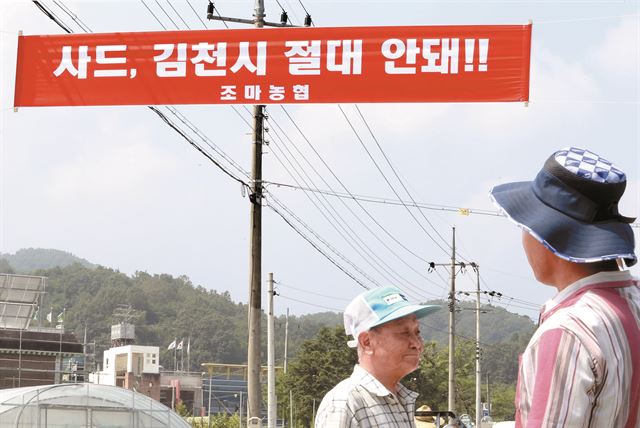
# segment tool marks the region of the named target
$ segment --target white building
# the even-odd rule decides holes
[[[104,353],[102,370],[91,374],[89,378],[90,382],[96,384],[118,386],[127,389],[135,390],[156,400],[160,400],[159,346],[152,346],[125,345],[108,349]]]

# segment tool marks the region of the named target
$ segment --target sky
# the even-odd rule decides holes
[[[374,197],[397,200],[385,177],[404,199],[432,205],[495,211],[487,195],[495,184],[533,179],[548,156],[567,145],[587,148],[611,160],[628,175],[629,182],[620,210],[627,216],[640,216],[640,2],[634,1],[312,1],[280,0],[295,25],[301,23],[307,9],[317,26],[524,24],[532,20],[530,103],[462,103],[286,105],[294,125],[280,106],[269,106],[263,176],[265,181],[294,184],[304,180],[293,171],[305,171],[304,179],[318,188]],[[30,247],[59,249],[131,275],[138,271],[188,276],[194,284],[220,292],[228,291],[234,300],[247,302],[249,286],[249,200],[239,186],[143,106],[21,108],[14,113],[13,98],[18,30],[28,35],[62,33],[61,29],[29,1],[0,1],[0,252],[11,253]],[[351,201],[268,184],[266,189],[313,231],[292,220],[315,243],[366,286],[397,285],[416,301],[447,297],[450,273],[445,266],[428,273],[426,262],[449,263],[452,227],[456,228],[458,259],[479,264],[483,290],[500,292],[503,296],[490,302],[536,319],[537,307],[555,294],[552,288],[536,283],[522,250],[520,231],[504,217],[426,209],[421,212],[398,205]],[[329,261],[267,206],[263,210],[263,286],[270,271],[277,282],[276,313],[300,314],[341,309],[364,288]],[[169,29],[184,28],[204,29],[190,5],[205,19],[205,0],[96,1],[44,0],[45,4],[76,32],[82,31],[66,12],[74,13],[92,32],[159,31],[163,29],[147,8]],[[242,107],[192,105],[175,107],[246,172],[251,168],[251,115]],[[216,1],[217,10],[224,16],[251,18],[253,1]],[[475,290],[476,275],[470,269],[458,275],[457,290]],[[266,0],[267,20],[279,21],[280,6],[274,1]],[[378,170],[343,116],[342,108],[385,175]],[[384,152],[380,151],[358,115],[359,108]],[[387,156],[410,195],[396,179],[383,156]],[[209,21],[206,28],[223,29],[221,22]]]

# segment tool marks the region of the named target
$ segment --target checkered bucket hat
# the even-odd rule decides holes
[[[636,263],[634,235],[630,225],[636,219],[622,216],[618,210],[618,203],[626,188],[626,175],[609,161],[588,150],[572,147],[557,151],[549,157],[534,181],[509,183],[494,187],[489,194],[493,202],[514,222],[533,236],[558,256],[573,262],[586,263],[623,258],[628,266]]]

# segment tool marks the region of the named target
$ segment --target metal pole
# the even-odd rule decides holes
[[[261,264],[262,212],[261,208],[262,198],[262,155],[264,106],[255,104],[253,112],[254,119],[252,177],[250,200],[250,249],[251,253],[250,270],[250,283],[248,313],[248,356],[247,360],[248,366],[248,409],[247,420],[254,418],[260,418],[261,402],[260,370],[261,296]],[[256,0],[254,17],[256,28],[262,28],[264,21],[264,0]]]
[[[480,357],[480,280],[479,267],[477,264],[475,267],[477,279],[476,302],[476,427],[480,428],[481,415],[482,411],[481,406],[481,380]]]
[[[288,353],[288,341],[289,319],[289,309],[288,307],[286,313],[285,329],[285,333],[284,354],[284,360],[283,369],[285,374],[287,373]]]
[[[267,408],[268,413],[267,422],[268,428],[275,428],[277,405],[275,390],[275,360],[274,337],[274,317],[273,300],[274,296],[273,283],[273,273],[268,273],[268,280],[269,293],[268,302],[268,314],[267,337],[268,358],[267,369],[267,388],[268,392],[267,399],[268,403]]]
[[[289,414],[289,427],[293,427],[294,426],[293,413],[293,399],[292,390],[290,390],[289,393],[289,401],[290,405]]]
[[[455,292],[456,262],[455,239],[455,227],[453,227],[452,253],[451,260],[451,286],[449,298],[449,350],[448,373],[448,410],[455,413],[455,403],[456,399],[455,388]]]
[[[210,371],[209,376],[209,383],[208,388],[209,386],[208,405],[208,427],[211,428],[211,418],[210,420],[211,412],[211,401],[212,381],[212,376]]]

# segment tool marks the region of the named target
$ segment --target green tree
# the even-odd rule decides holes
[[[347,337],[342,326],[333,328],[322,328],[315,337],[304,342],[300,347],[295,358],[288,367],[288,373],[284,376],[279,392],[280,398],[279,402],[288,404],[288,391],[292,390],[296,426],[310,426],[314,410],[313,403],[317,407],[326,393],[341,381],[349,377],[357,360],[356,351],[347,346]]]
[[[185,404],[182,400],[179,400],[177,404],[175,406],[175,412],[179,414],[180,416],[185,417],[190,416],[190,414],[189,410]]]

